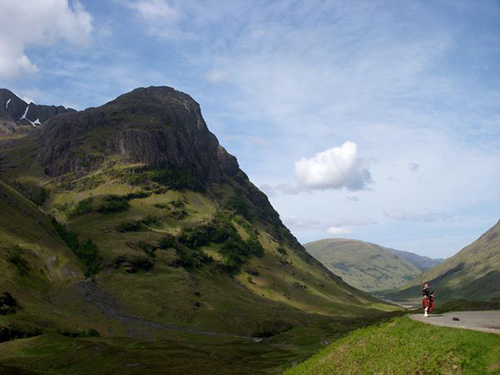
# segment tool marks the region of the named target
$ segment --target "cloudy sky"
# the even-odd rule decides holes
[[[97,106],[138,86],[167,85],[188,93],[199,102],[208,125],[258,187],[262,187],[292,232],[303,242],[329,237],[355,238],[434,257],[448,257],[478,237],[500,218],[500,1],[490,0],[466,1],[417,0],[273,1],[229,0],[0,0],[0,87],[9,88],[23,98],[41,104],[61,104],[79,109]]]

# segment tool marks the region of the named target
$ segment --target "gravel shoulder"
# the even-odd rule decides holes
[[[496,310],[494,311],[470,311],[450,312],[442,314],[430,314],[430,316],[426,318],[423,314],[414,314],[408,315],[411,319],[425,323],[441,326],[466,329],[498,334],[500,334],[500,310]]]

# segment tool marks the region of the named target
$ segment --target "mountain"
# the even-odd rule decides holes
[[[6,89],[0,89],[0,136],[11,135],[27,128],[40,126],[55,115],[68,112],[74,112],[74,110],[66,108],[62,106],[54,106],[38,105],[34,103],[27,103],[10,91]]]
[[[363,318],[398,309],[347,284],[308,254],[284,225],[264,194],[255,187],[240,168],[235,157],[227,153],[207,127],[198,104],[188,95],[167,87],[138,88],[100,107],[55,114],[30,131],[16,137],[0,136],[0,262],[4,272],[0,277],[0,311],[9,311],[0,320],[0,337],[14,338],[43,333],[65,332],[72,337],[99,334],[106,340],[117,337],[150,341],[161,339],[192,341],[197,336],[246,339],[255,336],[268,337],[313,326],[320,333],[333,321]]]
[[[477,240],[443,262],[429,269],[413,281],[406,284],[396,291],[386,293],[386,297],[392,300],[412,300],[420,297],[420,285],[427,280],[436,292],[436,301],[445,301],[457,299],[463,299],[479,301],[483,301],[500,296],[500,220]]]
[[[326,266],[329,270],[338,275],[349,284],[364,291],[373,292],[397,288],[407,282],[412,280],[420,274],[421,270],[403,257],[395,254],[394,251],[371,243],[356,240],[344,239],[325,239],[313,242],[304,245],[307,251]]]
[[[384,248],[387,250],[401,258],[407,261],[423,271],[443,262],[445,260],[441,258],[432,258],[405,251],[397,250],[388,248]]]

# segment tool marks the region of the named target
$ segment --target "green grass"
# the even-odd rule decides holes
[[[326,344],[344,336],[351,330],[375,322],[373,319],[337,320],[328,324],[318,324],[293,328],[261,342],[255,342],[250,338],[223,336],[204,336],[197,334],[172,331],[157,341],[144,341],[120,338],[84,337],[90,335],[88,331],[75,334],[64,332],[64,335],[54,333],[6,342],[0,344],[0,373],[7,368],[14,374],[14,370],[46,375],[64,374],[73,375],[85,375],[90,373],[98,375],[119,374],[218,374],[280,374],[284,369],[304,360],[322,348]],[[259,329],[267,329],[268,325],[263,325]]]
[[[125,197],[130,207],[126,210],[107,213],[94,211],[77,215],[66,222],[66,232],[74,234],[65,244],[57,234],[49,218],[36,206],[9,188],[8,196],[15,197],[35,221],[20,214],[19,209],[0,199],[0,207],[4,207],[8,215],[1,215],[0,237],[7,245],[0,262],[7,265],[5,276],[0,279],[0,291],[10,291],[24,309],[0,322],[0,326],[8,327],[17,322],[43,328],[42,332],[53,332],[58,329],[80,332],[95,328],[104,338],[116,336],[164,338],[166,333],[162,331],[144,333],[136,326],[130,334],[130,325],[104,313],[94,304],[89,304],[74,283],[83,278],[77,267],[81,267],[86,276],[93,276],[101,289],[121,307],[128,315],[161,323],[249,336],[269,325],[274,333],[292,327],[309,327],[343,317],[379,315],[392,306],[378,304],[377,300],[351,288],[338,279],[329,276],[325,270],[297,251],[290,242],[276,239],[266,223],[251,223],[239,215],[232,217],[227,232],[249,246],[244,252],[252,253],[241,266],[241,271],[236,274],[221,273],[220,264],[227,263],[222,243],[214,242],[211,234],[209,243],[199,249],[186,247],[177,241],[183,229],[211,223],[221,209],[209,196],[195,192],[170,190],[150,193],[106,179],[103,184],[76,191],[50,186],[51,195],[43,208],[64,222],[67,214],[58,207],[74,208],[80,202],[92,197],[92,208],[110,196]],[[21,257],[29,263],[30,271],[23,277],[14,263],[9,262],[7,250],[18,244],[24,250]],[[170,218],[169,213],[175,210],[183,210],[189,214],[183,218]],[[123,223],[140,223],[140,231],[130,231]],[[209,247],[213,261],[201,257]],[[89,244],[87,251],[77,252],[81,244]],[[179,261],[194,267],[179,267]],[[235,212],[223,211],[230,218]],[[95,268],[86,269],[86,261]],[[159,218],[153,224],[151,217]],[[55,277],[63,284],[53,282]]]
[[[436,307],[436,313],[442,313],[452,311],[471,311],[494,310],[500,310],[500,298],[496,298],[489,301],[473,301],[462,299],[451,301],[446,302]]]
[[[3,366],[10,369],[21,369],[29,373],[48,375],[82,375],[93,374],[97,375],[170,374],[242,374],[271,374],[280,372],[282,363],[292,361],[296,353],[288,348],[274,348],[269,345],[235,338],[219,338],[201,339],[187,335],[175,339],[165,340],[156,343],[142,342],[126,339],[111,339],[89,338],[72,339],[58,335],[46,335],[38,337],[1,344],[0,361],[0,374]]]
[[[408,317],[394,319],[388,322],[358,330],[337,341],[297,367],[289,369],[285,374],[289,375],[324,374],[437,374],[500,374],[500,335],[458,329],[433,326],[410,320]]]

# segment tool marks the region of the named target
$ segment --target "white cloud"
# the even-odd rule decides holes
[[[360,190],[365,189],[367,184],[371,182],[371,176],[366,164],[357,157],[357,146],[354,142],[347,141],[340,147],[335,147],[322,152],[318,153],[312,158],[302,158],[295,163],[295,172],[298,184],[306,189],[338,189],[344,187],[350,190]]]
[[[181,39],[196,39],[195,34],[191,32],[182,30],[181,22],[185,17],[179,6],[172,1],[162,0],[123,0],[121,4],[134,11],[139,18],[144,22],[149,34],[159,37],[176,40]]]
[[[392,220],[402,221],[417,222],[425,223],[452,219],[455,216],[451,214],[443,212],[408,212],[398,209],[396,210],[388,211],[384,211],[385,217]]]
[[[314,229],[319,229],[324,230],[329,225],[319,220],[303,218],[296,217],[296,216],[291,215],[289,216],[283,216],[282,218],[285,224],[289,226],[297,228]]]
[[[177,24],[181,18],[181,11],[175,6],[170,4],[165,0],[136,0],[134,1],[128,1],[124,4],[129,8],[137,11],[138,15],[148,21],[155,23],[162,23],[166,26],[171,26]]]
[[[293,228],[307,229],[314,230],[325,230],[327,231],[332,228],[342,228],[348,231],[347,227],[359,227],[373,225],[377,224],[376,220],[370,219],[349,219],[345,218],[332,221],[324,222],[320,220],[308,218],[303,218],[297,217],[293,215],[284,215],[282,218],[285,224]]]
[[[295,181],[277,185],[274,189],[270,189],[270,185],[265,185],[265,189],[272,194],[276,192],[282,192],[290,194],[296,194],[306,191],[336,189],[340,189],[344,188],[351,191],[366,190],[369,184],[373,182],[369,168],[367,163],[358,157],[358,149],[355,142],[346,141],[339,147],[334,147],[318,153],[308,159],[304,157],[295,162]]]
[[[137,1],[132,1],[127,4],[128,7],[137,11],[141,17],[149,21],[155,22],[160,21],[170,24],[175,24],[180,20],[181,16],[179,9],[178,9],[164,0],[141,0]]]
[[[216,83],[224,81],[227,77],[227,73],[225,71],[218,69],[212,69],[206,73],[206,79],[210,82]]]
[[[337,227],[333,226],[329,228],[328,228],[326,232],[329,234],[337,236],[336,235],[350,234],[349,233],[351,232],[347,229],[342,227]]]
[[[31,74],[37,72],[38,68],[35,63],[30,60],[25,51],[29,46],[44,46],[51,45],[61,40],[78,45],[83,45],[89,42],[92,29],[92,18],[89,13],[85,11],[79,2],[75,2],[72,8],[66,0],[24,0],[22,1],[2,1],[0,16],[0,78],[10,79],[23,74]]]

